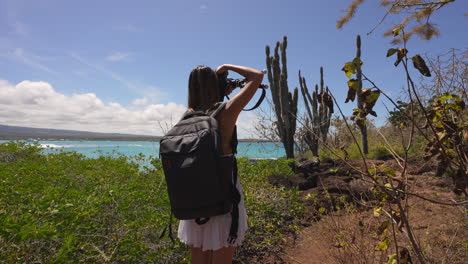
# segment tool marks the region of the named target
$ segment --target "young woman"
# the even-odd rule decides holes
[[[215,109],[220,98],[217,75],[230,70],[238,73],[246,78],[247,82],[241,91],[229,100],[221,111],[216,116],[220,129],[222,148],[224,155],[233,153],[233,146],[231,143],[237,119],[241,111],[251,99],[262,82],[263,76],[262,72],[251,68],[228,64],[220,65],[215,71],[206,66],[199,66],[192,70],[189,78],[188,93],[188,105],[189,111],[203,111],[208,112]],[[247,226],[247,222],[241,185],[238,180],[236,184],[237,188],[241,194],[241,200],[239,204],[239,220],[237,238],[233,244],[228,244],[228,239],[231,223],[231,214],[229,213],[213,217],[206,223],[202,225],[197,224],[194,220],[181,220],[179,225],[178,236],[180,240],[191,247],[192,261],[193,264],[231,264],[235,249],[235,246],[239,246],[244,239]],[[228,95],[232,92],[232,88],[227,91]]]

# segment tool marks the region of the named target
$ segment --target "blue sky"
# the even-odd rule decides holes
[[[191,69],[201,63],[214,68],[223,63],[230,63],[265,69],[265,45],[274,45],[284,34],[288,36],[288,64],[290,89],[298,86],[297,73],[300,69],[311,87],[318,81],[320,65],[324,67],[326,83],[341,103],[345,101],[347,79],[341,70],[343,64],[355,56],[355,35],[362,34],[363,71],[396,99],[404,83],[402,68],[393,67],[394,58],[385,58],[386,51],[391,48],[390,39],[382,36],[385,30],[400,20],[396,17],[391,17],[371,35],[365,35],[381,18],[385,10],[375,1],[368,0],[359,9],[354,19],[341,30],[335,29],[336,22],[350,1],[337,0],[321,1],[181,1],[51,1],[0,0],[0,84],[3,90],[18,97],[0,105],[0,124],[77,129],[107,132],[161,134],[160,126],[156,122],[174,122],[183,111],[186,103],[187,78]],[[428,42],[413,37],[408,46],[409,54],[426,53],[431,56],[446,52],[450,48],[466,49],[468,41],[467,26],[468,1],[457,0],[432,16],[432,21],[439,25],[442,35]],[[241,135],[245,137],[252,136],[252,127],[257,117],[254,113],[243,113],[240,119]],[[354,104],[343,104],[342,108],[350,114]],[[382,101],[377,106],[377,110],[383,109]],[[377,121],[383,123],[385,114]],[[30,97],[37,93],[37,99]]]

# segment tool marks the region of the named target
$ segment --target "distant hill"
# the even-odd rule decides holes
[[[20,127],[16,126],[0,125],[0,140],[25,140],[29,139],[42,140],[58,140],[62,139],[67,140],[87,140],[96,141],[101,140],[124,141],[158,141],[162,138],[158,136],[137,135],[131,134],[107,133],[89,132],[85,131],[67,130],[40,128]],[[260,139],[239,139],[239,142],[250,142],[254,143],[263,142],[271,142],[271,141]]]
[[[69,140],[93,140],[138,141],[158,141],[161,137],[153,136],[114,133],[103,133],[69,130],[65,130],[42,128],[36,128],[12,126],[0,125],[0,140],[34,139],[41,140],[58,140],[62,139]]]

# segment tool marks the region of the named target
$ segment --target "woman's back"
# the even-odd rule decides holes
[[[253,96],[260,85],[263,78],[263,72],[251,68],[240,66],[225,64],[217,68],[216,72],[205,66],[198,67],[192,71],[189,81],[189,108],[196,110],[206,111],[222,98],[224,94],[220,94],[219,87],[217,81],[216,74],[220,74],[226,71],[231,70],[236,72],[245,77],[247,82],[243,89],[228,101],[224,107],[216,116],[218,123],[221,138],[222,150],[225,156],[234,152],[233,145],[238,141],[232,141],[237,119],[240,113]],[[181,220],[179,225],[178,236],[182,241],[191,247],[192,253],[192,263],[196,264],[203,263],[231,263],[235,246],[239,246],[244,239],[247,228],[247,219],[242,190],[239,180],[236,175],[236,188],[240,195],[240,202],[234,206],[232,212],[222,215],[218,215],[210,218],[208,222],[200,225],[194,220]],[[231,229],[232,229],[236,238],[232,241],[227,238],[231,238]],[[233,89],[229,89],[226,94],[230,94]],[[237,174],[237,168],[232,172]],[[233,221],[237,218],[237,224]],[[231,157],[235,162],[235,157]]]

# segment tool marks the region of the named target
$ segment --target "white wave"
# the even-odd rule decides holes
[[[66,145],[60,145],[44,143],[39,145],[43,148],[99,148],[103,146],[97,145],[76,145],[72,144]]]
[[[54,144],[40,144],[40,147],[43,148],[64,148],[65,146],[58,145]]]
[[[111,147],[116,147],[112,145],[107,146],[105,145],[96,145],[90,144],[88,145],[84,144],[82,145],[63,145],[64,148],[94,148]]]

